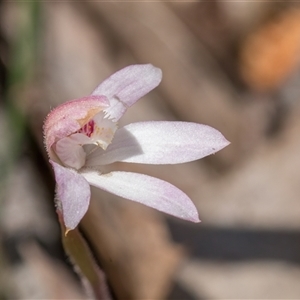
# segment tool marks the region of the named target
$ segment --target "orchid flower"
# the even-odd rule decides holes
[[[119,171],[104,173],[104,167],[115,162],[121,162],[151,164],[176,164],[196,160],[216,152],[220,150],[229,144],[220,132],[208,126],[194,123],[157,121],[133,123],[118,129],[117,124],[127,109],[158,85],[162,78],[162,71],[151,64],[129,66],[115,73],[99,85],[90,96],[85,97],[64,103],[52,110],[47,117],[44,126],[45,145],[55,174],[56,186],[57,208],[62,218],[67,231],[74,229],[79,223],[88,209],[91,194],[90,185],[124,198],[138,202],[171,215],[194,222],[199,222],[198,212],[193,203],[186,194],[171,184],[162,180],[142,174]]]

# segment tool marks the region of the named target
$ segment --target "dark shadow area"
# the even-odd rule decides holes
[[[201,259],[210,260],[236,261],[249,260],[281,260],[293,263],[300,263],[300,231],[292,230],[265,230],[226,228],[211,227],[200,224],[192,224],[187,222],[183,222],[171,219],[168,219],[167,221],[172,237],[174,241],[184,245],[191,256]]]
[[[57,243],[55,244],[45,239],[40,238],[35,234],[31,232],[24,229],[24,231],[12,236],[13,235],[9,236],[4,234],[2,238],[2,244],[5,254],[6,259],[8,260],[11,265],[17,265],[23,263],[22,259],[22,255],[20,253],[20,249],[24,244],[29,243],[34,243],[38,244],[41,249],[50,256],[56,259],[63,261],[68,266],[72,267],[70,262],[66,261],[66,256],[63,249],[61,245]]]
[[[197,298],[193,295],[186,289],[177,282],[175,282],[169,294],[166,299],[169,300],[200,300],[204,298],[197,296]]]

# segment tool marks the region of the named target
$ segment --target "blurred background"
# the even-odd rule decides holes
[[[117,164],[118,169],[144,173],[169,181],[187,193],[198,208],[202,223],[192,224],[159,213],[151,209],[94,189],[91,206],[80,227],[106,277],[114,299],[137,299],[300,298],[300,101],[300,6],[291,2],[264,1],[252,2],[197,1],[193,2],[118,2],[0,1],[0,273],[0,299],[89,299],[82,289],[77,276],[62,249],[58,224],[54,206],[54,182],[43,145],[42,124],[50,109],[65,101],[87,95],[103,80],[116,71],[128,65],[138,63],[150,63],[162,69],[163,79],[159,87],[147,95],[127,112],[120,125],[146,120],[183,120],[211,125],[223,133],[232,144],[217,154],[192,163],[168,166]]]

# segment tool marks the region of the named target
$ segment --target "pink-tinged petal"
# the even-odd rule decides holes
[[[116,195],[130,200],[138,202],[168,214],[187,220],[194,222],[199,222],[199,219],[197,209],[187,195],[177,188],[169,183],[156,178],[141,174],[126,172],[113,172],[101,175],[92,171],[91,172],[83,173],[82,174],[90,184],[94,186]]]
[[[55,179],[57,184],[56,189],[57,197],[59,201],[58,209],[61,207],[64,222],[67,230],[71,230],[75,228],[79,223],[86,212],[88,208],[90,200],[90,188],[89,184],[84,177],[79,174],[75,170],[66,168],[50,160],[55,173]]]
[[[105,96],[90,96],[70,101],[62,104],[57,107],[50,112],[47,117],[44,124],[44,135],[46,148],[49,154],[50,153],[50,149],[54,143],[63,138],[68,136],[73,133],[77,131],[85,124],[95,116],[95,115],[109,106],[109,102]]]
[[[162,71],[150,64],[145,65],[134,65],[126,67],[115,73],[103,82],[93,91],[92,95],[105,95],[109,99],[110,107],[105,110],[110,117],[116,121],[125,113],[126,109],[134,104],[138,100],[157,86],[160,82],[162,78]]]
[[[86,157],[86,153],[81,145],[88,144],[92,144],[92,140],[84,134],[80,133],[75,133],[68,136],[57,141],[53,148],[58,157],[65,166],[77,169],[78,171],[85,163]]]
[[[152,121],[154,122],[142,122],[130,124],[118,130],[115,135],[113,142],[109,146],[106,151],[96,151],[90,154],[87,158],[86,165],[103,165],[119,161],[135,163],[154,164],[174,164],[187,162],[199,159],[211,154],[215,153],[230,144],[219,131],[209,126],[194,123],[182,122]]]

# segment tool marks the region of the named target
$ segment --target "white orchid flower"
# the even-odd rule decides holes
[[[198,212],[193,203],[186,194],[171,184],[162,180],[147,175],[129,172],[115,171],[106,174],[101,167],[116,162],[121,162],[151,164],[175,164],[197,160],[220,150],[229,144],[220,132],[208,126],[189,122],[177,122],[157,121],[133,123],[118,129],[117,122],[122,117],[126,110],[159,84],[162,78],[162,71],[151,64],[129,66],[117,72],[100,84],[90,96],[70,101],[59,106],[50,112],[46,119],[44,126],[45,145],[55,174],[57,201],[57,209],[62,218],[67,231],[74,229],[88,210],[91,193],[90,185],[94,186],[121,197],[141,203],[171,215],[194,222],[199,222]]]

